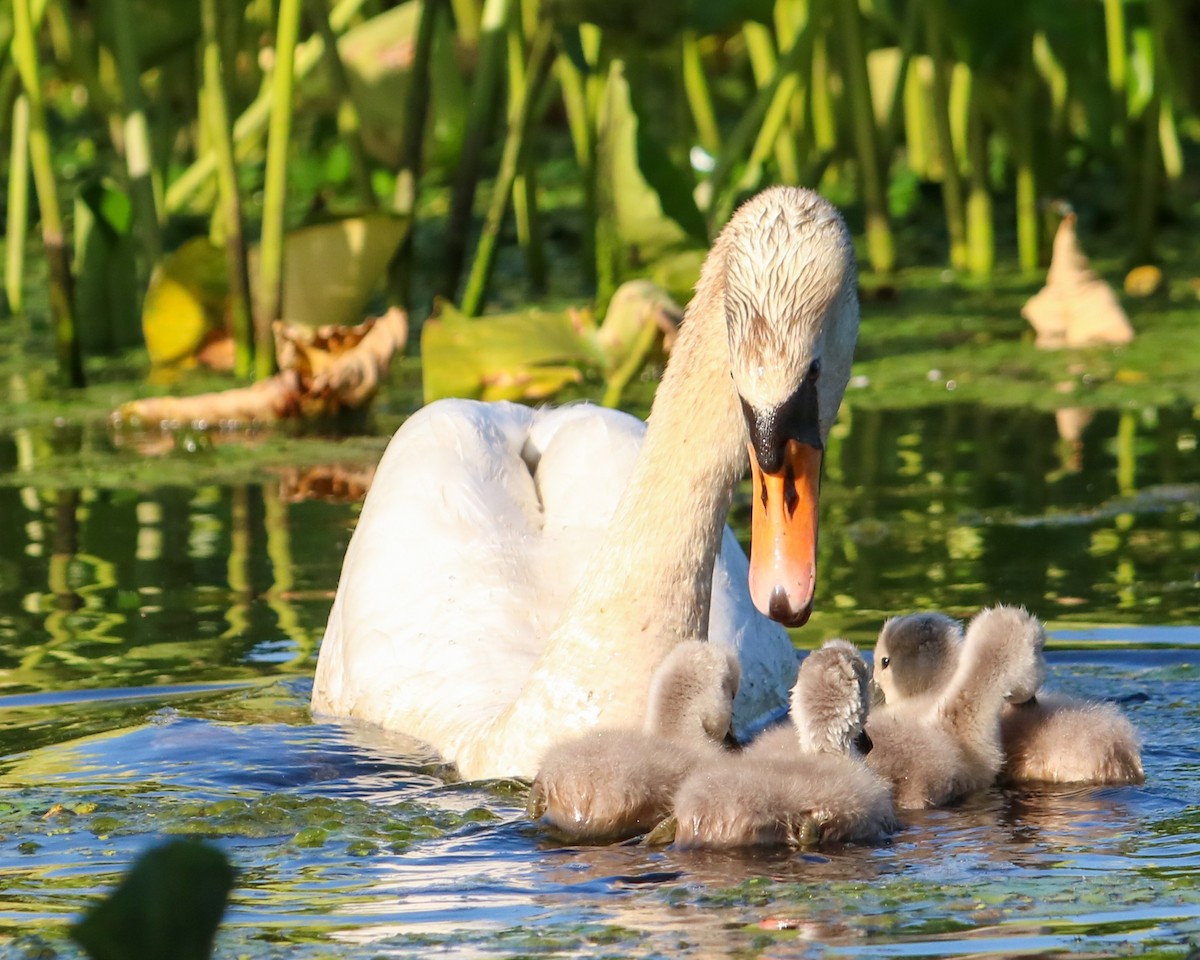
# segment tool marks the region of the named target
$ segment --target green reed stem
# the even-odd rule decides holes
[[[945,12],[939,1],[926,4],[926,40],[932,61],[933,75],[932,79],[936,144],[942,170],[942,194],[949,245],[949,259],[953,270],[965,270],[968,266],[966,227],[966,208],[960,170],[955,150],[951,111],[950,65],[948,55],[945,27]]]
[[[81,387],[86,385],[76,327],[73,282],[54,176],[50,143],[41,88],[37,45],[29,0],[13,0],[14,32],[12,54],[29,102],[29,153],[41,215],[42,237],[50,275],[50,298],[59,375],[66,386]]]
[[[1112,145],[1118,149],[1125,142],[1128,119],[1127,98],[1128,57],[1124,0],[1103,0],[1105,24],[1108,82],[1111,98],[1112,122],[1111,127]]]
[[[523,152],[519,170],[513,184],[512,199],[519,246],[524,254],[529,282],[535,290],[544,290],[546,285],[546,263],[542,241],[541,223],[537,207],[537,176],[532,151],[526,147]],[[519,108],[520,99],[524,96],[528,80],[524,55],[524,32],[520,17],[514,12],[508,30],[509,119],[511,123]]]
[[[209,182],[216,172],[217,158],[214,151],[208,150],[199,156],[166,190],[164,208],[167,214],[180,212]],[[265,84],[256,98],[234,123],[233,132],[236,155],[239,160],[245,159],[252,141],[267,127],[272,115],[273,84]],[[301,80],[309,75],[324,58],[325,41],[318,35],[310,38],[296,48],[294,71],[295,80]],[[329,14],[329,22],[335,33],[341,33],[368,0],[341,0]]]
[[[422,0],[417,27],[413,61],[404,109],[403,149],[392,198],[392,211],[408,220],[408,228],[389,265],[388,272],[389,299],[393,303],[411,307],[412,259],[417,191],[422,171],[425,132],[430,96],[429,74],[438,19],[444,0]]]
[[[346,144],[350,153],[352,173],[359,199],[365,210],[372,211],[378,208],[378,202],[371,180],[370,167],[361,134],[361,119],[354,100],[349,79],[337,47],[337,38],[330,24],[326,3],[322,0],[308,0],[308,14],[323,42],[324,56],[332,86],[339,99],[337,118],[339,135]]]
[[[482,19],[478,61],[471,92],[471,102],[464,140],[455,178],[443,254],[442,275],[438,285],[439,293],[453,300],[463,268],[483,153],[489,141],[498,109],[507,44],[506,28],[513,0],[485,0]]]
[[[11,127],[11,146],[8,176],[8,195],[7,199],[5,289],[9,311],[19,314],[23,309],[23,296],[22,283],[25,271],[25,253],[28,228],[30,111],[28,96],[20,93],[14,100]]]
[[[800,79],[798,71],[792,71],[780,85],[776,96],[768,110],[765,125],[776,126],[776,111],[783,110],[779,119],[777,135],[770,143],[779,169],[780,180],[784,183],[799,183],[800,167],[795,138],[782,127],[790,119],[796,94],[800,88]],[[777,67],[777,51],[769,29],[765,25],[747,20],[742,29],[757,87],[769,82]]]
[[[142,246],[142,278],[148,278],[149,269],[161,259],[161,241],[158,212],[154,189],[152,153],[144,92],[140,80],[140,62],[133,29],[134,21],[130,0],[110,0],[112,5],[114,34],[114,53],[121,90],[125,157],[136,227]]]
[[[973,78],[969,106],[968,152],[970,161],[969,188],[966,213],[966,230],[968,249],[968,270],[977,277],[987,278],[992,275],[995,259],[993,207],[988,178],[988,151],[987,132],[980,103],[982,96],[977,79]]]
[[[268,134],[257,300],[255,368],[259,380],[272,376],[276,367],[272,324],[281,317],[284,259],[284,222],[287,180],[287,163],[290,141],[293,104],[294,65],[302,0],[280,0],[272,80],[272,108]]]
[[[879,149],[878,136],[874,115],[862,22],[857,0],[835,0],[834,7],[837,24],[843,39],[843,77],[849,93],[862,196],[866,217],[866,237],[868,257],[872,267],[877,273],[890,274],[895,266],[895,250],[888,216],[886,187]]]
[[[228,101],[221,54],[219,27],[222,13],[218,9],[219,0],[201,0],[201,15],[203,39],[203,81],[202,92],[210,140],[216,153],[219,196],[219,219],[224,241],[229,282],[231,326],[235,349],[235,373],[240,377],[249,377],[254,369],[255,345],[252,304],[247,261],[247,253],[234,149],[228,109]],[[223,10],[228,14],[232,6],[227,2]]]
[[[511,117],[491,200],[484,222],[464,294],[461,310],[469,316],[477,316],[485,298],[495,260],[497,242],[508,203],[528,142],[534,103],[547,74],[553,48],[553,23],[547,19],[540,24],[532,42],[526,70],[526,82],[515,111]]]
[[[683,31],[680,39],[683,83],[686,96],[691,112],[700,146],[712,156],[716,156],[720,151],[721,141],[719,128],[699,48],[699,38],[695,30],[688,29]]]

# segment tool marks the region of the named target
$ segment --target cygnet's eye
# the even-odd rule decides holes
[[[890,663],[890,657],[882,657],[880,663],[881,669],[887,669]]]

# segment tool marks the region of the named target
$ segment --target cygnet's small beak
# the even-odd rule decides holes
[[[790,438],[785,445],[782,467],[772,473],[762,470],[753,443],[750,448],[752,480],[752,515],[749,587],[752,599],[760,612],[787,626],[800,626],[807,622],[812,611],[816,580],[816,554],[819,490],[823,453],[821,448]]]
[[[871,708],[882,706],[886,703],[886,699],[883,688],[873,680],[870,683]]]

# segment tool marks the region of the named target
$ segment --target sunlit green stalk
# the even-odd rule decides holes
[[[479,6],[476,0],[451,0],[451,5],[453,10],[457,37],[460,43],[467,48],[474,48],[479,42],[481,27],[481,20]]]
[[[272,323],[281,317],[284,258],[284,222],[287,180],[287,162],[290,143],[293,101],[294,61],[301,10],[301,0],[279,0],[272,80],[272,108],[268,136],[257,296],[255,368],[259,380],[273,375],[276,366]]]
[[[509,122],[509,126],[491,199],[462,301],[462,311],[470,316],[477,315],[486,296],[494,263],[496,246],[511,191],[519,170],[528,139],[533,106],[546,75],[553,48],[553,23],[547,19],[540,24],[531,44],[523,93]]]
[[[371,180],[370,168],[361,134],[361,122],[347,73],[337,48],[336,36],[330,24],[325,0],[308,0],[308,14],[323,42],[324,57],[333,88],[339,99],[337,118],[339,135],[350,151],[351,169],[359,199],[365,210],[376,210],[378,204]]]
[[[886,157],[892,156],[900,140],[905,118],[905,93],[907,86],[907,79],[921,23],[920,14],[921,3],[910,3],[907,7],[901,31],[900,44],[900,59],[892,99],[887,112],[887,125],[882,134],[882,145],[881,156]]]
[[[968,133],[968,150],[970,163],[969,186],[966,214],[966,231],[968,247],[968,268],[973,275],[984,278],[990,277],[993,271],[995,258],[993,208],[988,178],[988,147],[987,132],[983,117],[979,85],[976,80],[972,85],[970,101],[970,125]]]
[[[800,87],[798,72],[793,71],[779,87],[777,96],[768,110],[764,128],[768,125],[776,127],[776,137],[770,142],[779,170],[780,180],[785,183],[798,183],[800,176],[799,162],[795,139],[789,131],[784,131],[783,126],[791,117],[794,99]],[[775,43],[767,26],[748,20],[742,27],[756,85],[760,87],[773,77],[777,64]],[[782,111],[779,116],[775,117],[776,111]]]
[[[235,350],[235,372],[240,378],[251,375],[254,365],[254,327],[241,204],[227,103],[227,96],[219,42],[220,0],[201,0],[201,16],[203,36],[203,96],[209,136],[218,158],[219,215],[228,270],[231,326]]]
[[[686,29],[681,34],[681,49],[683,84],[695,126],[700,146],[712,156],[716,156],[720,149],[720,134],[699,47],[699,39],[695,30]]]
[[[417,189],[421,175],[424,150],[424,137],[430,97],[429,73],[437,24],[445,0],[422,0],[416,35],[416,42],[404,110],[403,151],[393,193],[392,210],[408,220],[408,228],[389,265],[389,296],[392,302],[407,307],[411,304],[412,258]]]
[[[29,101],[29,152],[41,215],[42,236],[50,274],[50,296],[59,373],[65,385],[81,388],[85,383],[81,354],[76,330],[73,285],[53,170],[52,157],[40,82],[38,54],[29,0],[13,0],[14,35],[12,53]]]
[[[810,21],[784,56],[777,62],[775,71],[769,82],[760,87],[752,101],[746,106],[741,118],[725,142],[722,152],[710,178],[711,198],[709,210],[710,227],[723,223],[727,216],[730,198],[726,196],[726,187],[733,170],[752,147],[762,127],[764,118],[786,78],[812,55],[815,32]]]
[[[861,14],[856,0],[835,0],[834,7],[843,42],[843,75],[849,93],[865,217],[868,259],[876,272],[888,275],[895,267],[895,250],[888,215],[886,188],[871,95]]]
[[[30,123],[29,100],[24,93],[15,98],[13,105],[7,203],[5,288],[9,311],[19,314],[23,309],[22,282],[25,270],[25,254],[28,225],[29,175],[29,135]]]
[[[143,259],[143,276],[148,276],[149,269],[161,259],[161,241],[158,212],[154,189],[151,146],[146,111],[145,95],[140,82],[140,62],[134,34],[134,18],[130,0],[108,0],[112,5],[116,65],[122,93],[123,142],[136,230],[141,240]]]
[[[513,0],[485,0],[482,19],[478,61],[471,91],[471,102],[464,139],[454,181],[438,290],[445,298],[454,299],[465,257],[475,197],[484,151],[490,139],[498,107],[507,45],[506,29]]]
[[[835,150],[837,143],[837,125],[832,93],[830,87],[830,62],[827,46],[827,32],[818,32],[813,37],[812,43],[810,97],[813,145],[818,152]],[[810,19],[810,25],[815,16]]]
[[[1016,174],[1016,216],[1018,259],[1021,269],[1026,272],[1032,272],[1038,268],[1040,220],[1038,208],[1032,122],[1033,118],[1033,95],[1032,46],[1028,45],[1020,62],[1015,80],[1014,101],[1011,116],[1011,127]]]
[[[585,282],[589,285],[595,282],[596,261],[595,255],[596,201],[595,165],[595,119],[590,113],[583,74],[566,53],[559,53],[555,66],[575,155],[581,171],[584,189],[584,203],[586,222],[582,235],[581,261],[585,272]]]
[[[544,290],[546,283],[546,264],[542,242],[541,225],[537,207],[537,179],[533,153],[527,145],[523,149],[519,169],[512,188],[512,201],[519,245],[525,256],[527,275],[531,286],[536,290]],[[524,55],[524,32],[519,16],[513,15],[508,31],[509,123],[513,122],[519,110],[521,100],[525,96],[528,80]]]
[[[197,158],[168,188],[165,196],[164,209],[168,214],[180,212],[215,174],[217,165],[216,152],[208,151]],[[272,84],[265,84],[257,97],[235,122],[233,128],[236,155],[239,160],[245,159],[250,143],[266,128],[271,116],[273,97]],[[297,47],[295,59],[295,80],[303,79],[320,63],[324,55],[324,42],[320,36],[313,36]],[[368,0],[341,0],[330,13],[329,22],[335,33],[341,33]]]
[[[1127,120],[1127,94],[1128,58],[1124,5],[1126,0],[1103,0],[1105,23],[1108,79],[1112,113],[1111,133],[1113,146],[1119,148],[1124,143]]]

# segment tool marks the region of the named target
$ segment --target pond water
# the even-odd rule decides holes
[[[385,441],[368,440],[313,470],[262,471],[255,482],[227,481],[206,452],[173,454],[134,481],[95,467],[136,461],[136,451],[115,450],[101,425],[36,423],[0,435],[0,954],[77,957],[65,927],[147,847],[169,834],[212,836],[240,871],[217,949],[221,957],[548,956],[1183,956],[1200,937],[1200,522],[1200,470],[1195,409],[1162,407],[1058,414],[959,403],[904,410],[877,409],[867,391],[851,391],[830,450],[824,494],[818,615],[795,638],[805,648],[840,633],[868,649],[887,614],[938,607],[960,616],[997,601],[1024,603],[1050,624],[1049,684],[1066,692],[1118,700],[1144,735],[1147,784],[1139,788],[1036,788],[991,792],[957,808],[910,815],[890,844],[813,854],[698,855],[633,846],[557,847],[524,820],[521,783],[460,784],[417,744],[361,726],[311,723],[306,707],[317,648],[370,465]],[[58,480],[84,459],[95,479],[74,486]],[[749,502],[743,490],[732,517],[744,528]]]

